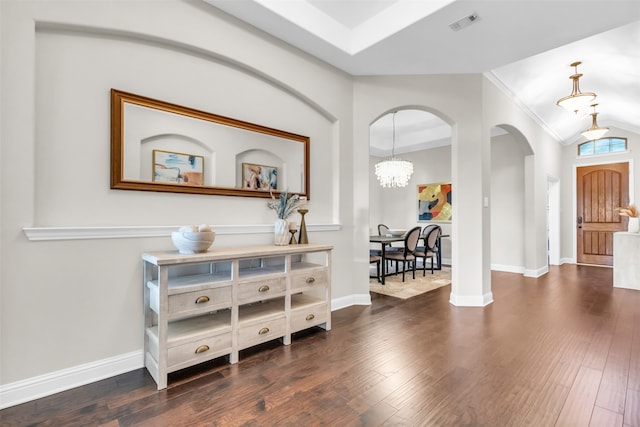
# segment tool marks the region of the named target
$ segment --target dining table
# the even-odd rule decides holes
[[[386,272],[386,248],[395,242],[404,242],[405,238],[405,235],[370,235],[370,243],[377,243],[381,244],[381,284],[385,285],[385,278],[388,274]],[[440,234],[437,240],[438,251],[436,257],[436,265],[434,266],[434,270],[442,270],[441,239],[443,237],[449,237],[449,235]]]

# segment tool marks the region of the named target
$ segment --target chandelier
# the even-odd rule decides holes
[[[391,158],[377,163],[375,166],[375,173],[380,185],[384,188],[390,188],[403,187],[407,186],[410,178],[413,172],[413,164],[408,161],[400,159],[395,157],[395,118],[397,111],[393,113],[392,120],[393,125],[392,148]]]
[[[596,97],[596,94],[592,92],[581,92],[579,86],[579,79],[584,75],[577,72],[577,67],[581,64],[580,60],[569,65],[575,69],[574,73],[569,77],[573,82],[573,88],[571,94],[558,100],[557,105],[577,114],[579,110],[584,110],[589,107],[589,106]]]
[[[589,140],[595,140],[600,138],[608,132],[609,128],[600,128],[597,123],[597,119],[596,118],[598,114],[595,110],[595,107],[599,104],[592,104],[591,107],[593,107],[593,113],[591,113],[592,119],[592,126],[588,129],[581,132],[581,134]]]

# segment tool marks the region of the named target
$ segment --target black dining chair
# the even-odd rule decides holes
[[[389,227],[382,223],[377,226],[379,236],[384,236],[389,235]],[[401,251],[402,249],[401,247],[393,246],[393,244],[388,244],[385,249],[385,253],[389,253],[393,251]],[[370,255],[382,256],[382,249],[370,249]],[[386,263],[388,269],[390,262],[387,258]]]
[[[438,252],[440,249],[438,244],[438,240],[442,232],[441,227],[437,225],[427,225],[421,235],[425,246],[419,246],[416,250],[415,254],[416,258],[422,258],[422,264],[423,276],[425,276],[426,268],[426,259],[430,257],[431,263],[431,272],[433,275],[434,269],[434,258],[438,256]]]
[[[379,236],[383,236],[390,235],[389,227],[384,224],[378,224],[378,234]],[[387,251],[391,251],[402,250],[402,247],[394,246],[392,245],[394,244],[390,244],[386,249]]]
[[[389,229],[386,225],[382,224],[378,224],[377,228],[379,236],[383,236],[387,234]],[[373,256],[381,256],[382,254],[382,250],[380,249],[370,249],[370,255]]]
[[[404,247],[397,251],[393,251],[386,255],[386,259],[396,261],[396,265],[401,262],[402,264],[402,280],[404,283],[407,265],[410,265],[412,269],[413,279],[415,279],[416,259],[415,253],[420,237],[421,227],[418,226],[411,229],[410,231],[406,233],[404,241]],[[396,267],[396,275],[398,271]]]
[[[425,252],[426,250],[426,244],[427,236],[432,229],[440,227],[439,225],[435,224],[430,224],[425,226],[422,230],[419,244],[416,250],[419,252]]]
[[[370,264],[374,264],[375,262],[376,268],[376,277],[379,283],[380,281],[381,283],[381,274],[380,270],[381,264],[381,256],[375,255],[371,255],[370,253]],[[374,278],[371,275],[370,278]]]

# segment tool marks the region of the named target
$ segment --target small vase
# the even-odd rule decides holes
[[[301,217],[300,230],[298,242],[300,244],[307,244],[309,243],[308,238],[305,220],[305,214],[309,212],[308,211],[307,209],[298,209],[299,214],[300,212]]]
[[[288,222],[284,219],[277,219],[274,226],[274,243],[279,246],[288,245],[290,237],[289,228]]]
[[[628,224],[628,232],[632,233],[636,233],[640,232],[640,225],[639,218],[637,217],[629,217]]]

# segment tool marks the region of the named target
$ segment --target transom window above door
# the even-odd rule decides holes
[[[608,137],[582,143],[578,147],[578,156],[586,156],[628,151],[627,150],[627,138]]]

